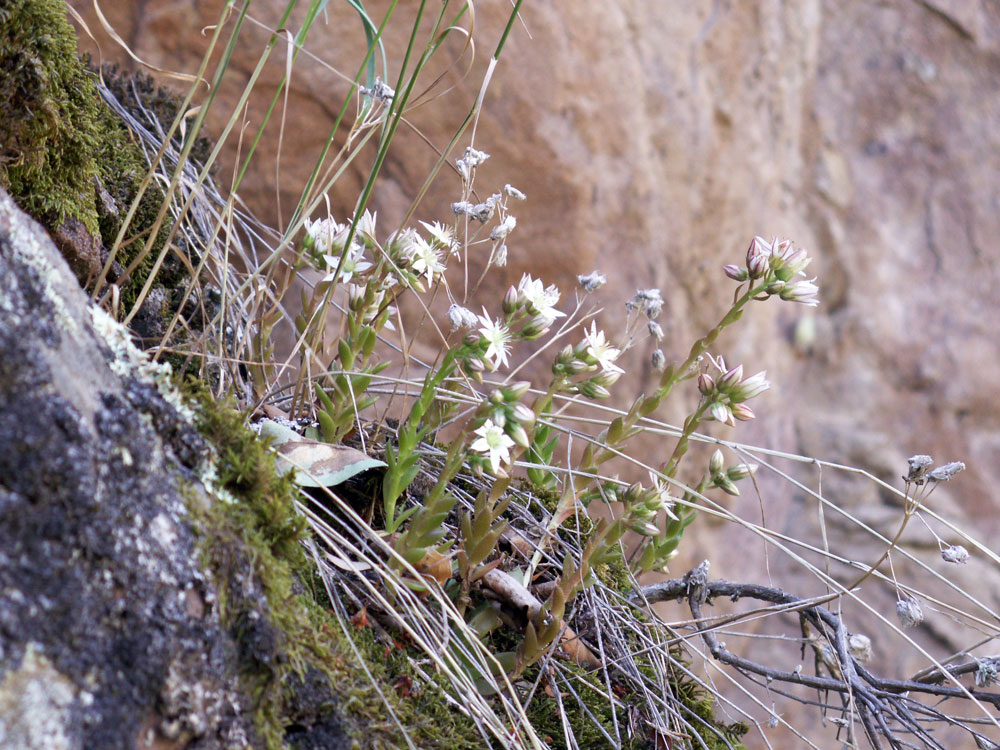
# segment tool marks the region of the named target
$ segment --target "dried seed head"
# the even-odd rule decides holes
[[[873,654],[872,650],[872,646],[870,638],[862,634],[851,634],[848,639],[848,650],[850,655],[859,662],[865,663],[871,660]]]
[[[649,321],[647,328],[651,336],[658,341],[662,340],[664,333],[662,328],[659,323],[653,321]]]
[[[929,466],[934,462],[930,455],[918,454],[907,459],[909,469],[908,474],[904,477],[904,481],[909,482],[917,481],[923,478],[927,471]]]
[[[666,365],[666,360],[665,355],[661,349],[657,349],[653,351],[651,358],[651,362],[654,369],[658,372],[663,372]]]
[[[991,658],[978,659],[978,667],[975,676],[975,683],[978,688],[986,688],[991,686],[996,681],[1000,664],[1000,658],[995,657]]]
[[[924,616],[921,606],[915,599],[906,599],[897,601],[896,609],[897,617],[903,627],[907,629],[912,628],[923,622]]]
[[[477,315],[470,310],[454,303],[449,308],[447,314],[452,331],[462,328],[472,328],[478,323]]]
[[[950,480],[953,476],[962,471],[966,468],[963,462],[958,461],[948,463],[927,473],[927,480],[937,482]]]
[[[950,563],[963,564],[967,564],[969,557],[969,552],[963,545],[954,545],[952,546],[947,546],[941,550],[941,555],[943,560]]]
[[[504,185],[504,192],[509,196],[517,200],[522,200],[522,201],[526,199],[526,195],[521,191],[509,184]]]
[[[588,292],[592,292],[604,285],[606,282],[606,277],[598,271],[594,270],[589,274],[577,276],[578,282],[583,289]]]

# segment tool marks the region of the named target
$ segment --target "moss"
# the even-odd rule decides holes
[[[207,509],[192,501],[192,514],[200,531],[202,560],[217,582],[220,612],[238,647],[245,689],[254,699],[257,730],[267,747],[295,746],[305,731],[321,720],[342,728],[344,746],[385,748],[405,745],[379,693],[387,697],[397,717],[416,747],[478,748],[484,745],[472,722],[446,703],[435,686],[423,686],[410,661],[414,656],[405,645],[378,643],[369,629],[358,630],[334,616],[322,585],[300,543],[309,531],[294,506],[297,489],[289,480],[278,475],[265,444],[245,426],[243,416],[226,403],[219,403],[194,385],[200,431],[216,447],[219,485],[234,497],[232,502],[218,502]],[[361,653],[378,689],[360,667],[352,643]],[[303,690],[311,696],[307,702],[317,703],[315,696],[325,697],[315,710],[303,708]],[[344,629],[352,633],[350,643]]]
[[[617,544],[608,560],[594,567],[594,571],[597,577],[603,584],[620,593],[627,593],[632,589],[628,566],[621,547]],[[592,534],[596,524],[587,516],[579,514],[579,537],[569,540],[568,535],[577,533],[572,522],[568,521],[559,529],[559,536],[577,546],[582,547]],[[527,481],[523,489],[551,514],[555,512],[560,498],[557,492],[541,488]]]
[[[64,0],[10,0],[0,12],[0,100],[6,104],[0,115],[0,186],[9,192],[21,208],[38,220],[55,238],[81,280],[93,276],[106,260],[106,248],[112,247],[148,166],[142,152],[124,125],[102,101],[97,90],[97,78],[78,57],[75,32],[67,20]],[[142,199],[126,239],[147,237],[164,197],[154,185]],[[149,273],[155,253],[144,261],[121,291],[124,309],[128,309]],[[117,259],[124,267],[133,260],[145,244],[137,240],[127,245]],[[67,240],[60,237],[76,221],[82,229]],[[161,248],[167,231],[163,227],[155,251]]]

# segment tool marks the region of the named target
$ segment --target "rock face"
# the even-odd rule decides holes
[[[3,281],[0,338],[0,532],[0,746],[13,748],[160,747],[239,747],[255,736],[235,681],[235,651],[210,605],[214,590],[200,569],[180,486],[198,492],[197,470],[206,445],[192,425],[139,372],[127,370],[107,341],[109,319],[92,309],[45,232],[0,192],[0,277]]]
[[[217,586],[201,567],[187,502],[205,503],[206,444],[175,394],[159,384],[157,369],[144,362],[116,324],[90,304],[47,234],[0,190],[0,505],[0,747],[21,750],[68,750],[76,748],[240,748],[262,744],[253,719],[256,704],[241,680],[248,648],[260,659],[271,654],[246,634],[267,633],[267,606],[261,597],[256,625],[244,624],[239,635],[220,621]],[[346,741],[333,716],[319,725],[313,721],[330,690],[315,680],[292,689],[317,705],[302,708],[295,729],[304,748],[321,735],[326,746],[339,747]],[[240,584],[249,591],[250,578]]]

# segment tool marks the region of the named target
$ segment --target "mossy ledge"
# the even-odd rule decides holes
[[[273,457],[262,440],[246,427],[244,416],[227,401],[215,401],[200,384],[188,383],[185,387],[196,407],[198,428],[217,452],[218,485],[226,498],[207,507],[194,497],[189,506],[199,538],[201,563],[218,584],[220,617],[238,645],[244,686],[255,699],[255,725],[269,747],[405,747],[401,726],[416,747],[481,748],[484,742],[471,721],[450,707],[434,685],[418,691],[409,688],[418,679],[411,669],[406,645],[380,643],[370,630],[360,630],[333,614],[322,583],[300,542],[309,534],[304,520],[295,510],[296,485],[276,472]],[[320,702],[311,725],[301,710],[303,688],[312,703]],[[333,744],[309,744],[322,739]]]

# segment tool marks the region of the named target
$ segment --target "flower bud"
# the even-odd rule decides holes
[[[768,271],[768,257],[765,255],[758,255],[748,260],[747,267],[747,271],[750,278],[755,279],[763,278]]]
[[[730,409],[735,419],[739,421],[749,421],[755,418],[755,415],[752,409],[744,403],[737,403],[733,404],[730,404]]]
[[[724,457],[722,452],[720,449],[716,449],[712,455],[710,460],[709,467],[710,474],[714,477],[722,472],[724,465]]]
[[[716,385],[712,376],[707,373],[701,373],[698,377],[697,381],[698,389],[703,395],[708,396],[714,392]]]
[[[503,390],[504,400],[511,402],[519,401],[531,389],[531,383],[528,381],[519,381],[506,386]]]
[[[770,384],[766,377],[766,371],[762,371],[743,380],[734,387],[730,389],[729,394],[732,401],[738,403],[749,400],[770,388]]]
[[[641,521],[637,520],[629,523],[629,529],[638,534],[649,537],[654,537],[658,536],[660,532],[657,526],[647,521]]]
[[[521,403],[516,403],[512,409],[512,415],[513,419],[523,426],[530,427],[534,424],[536,419],[534,411],[532,409]]]
[[[903,481],[912,482],[922,479],[933,462],[932,456],[923,454],[919,454],[910,457],[908,460],[909,471]]]
[[[520,334],[522,339],[528,341],[534,340],[543,335],[548,331],[554,320],[551,312],[544,312],[536,315],[523,325]]]
[[[524,428],[516,422],[511,421],[507,423],[504,429],[505,433],[513,440],[515,444],[524,449],[530,448],[530,440]]]
[[[787,282],[800,273],[810,264],[811,260],[804,249],[796,249],[785,254],[779,259],[776,256],[772,258],[771,267],[778,279]]]
[[[463,344],[470,347],[474,347],[478,345],[481,339],[480,333],[472,331],[466,334],[463,338]]]
[[[609,398],[611,394],[605,387],[596,383],[591,380],[587,380],[578,384],[578,389],[581,394],[588,398],[595,399],[602,399]]]
[[[350,284],[348,286],[348,303],[349,309],[355,312],[361,309],[364,303],[366,294],[366,287]]]
[[[503,297],[502,308],[506,315],[512,315],[519,307],[521,303],[519,299],[519,292],[515,286],[511,285]]]
[[[716,486],[731,496],[739,496],[740,492],[736,485],[727,477],[722,475],[715,480]]]
[[[746,268],[742,268],[734,264],[728,264],[723,266],[724,273],[731,279],[739,282],[746,281],[750,277]]]
[[[575,358],[573,346],[567,343],[557,356],[556,361],[561,364],[568,364]]]
[[[567,372],[572,375],[576,375],[591,371],[596,368],[596,365],[592,365],[582,360],[574,360],[567,364],[566,369]]]
[[[717,383],[718,391],[727,392],[742,381],[743,374],[743,367],[741,363],[727,371]]]
[[[728,468],[725,475],[732,481],[739,481],[755,473],[758,467],[756,464],[740,463]]]
[[[504,395],[501,390],[497,389],[492,391],[489,396],[489,402],[495,405],[501,405],[504,401]]]
[[[732,425],[734,425],[734,419],[732,411],[728,405],[718,402],[714,402],[710,408],[710,413],[713,419],[720,422]]]
[[[622,372],[615,370],[613,371],[604,371],[592,378],[591,380],[596,384],[606,387],[613,385],[621,376]]]
[[[786,285],[784,281],[776,280],[768,284],[764,291],[770,295],[781,294],[784,289]]]

